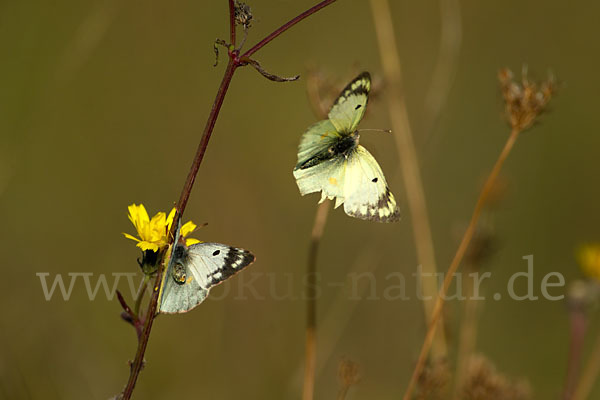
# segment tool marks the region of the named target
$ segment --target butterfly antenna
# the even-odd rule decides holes
[[[365,131],[374,131],[388,133],[392,133],[392,130],[388,129],[384,129],[370,128],[365,128],[363,129],[358,129],[358,132]]]

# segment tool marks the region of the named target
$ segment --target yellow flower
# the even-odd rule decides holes
[[[600,244],[586,244],[580,248],[577,254],[580,265],[583,272],[586,276],[600,281]]]
[[[133,204],[128,207],[129,213],[128,217],[136,229],[139,239],[126,233],[123,233],[126,238],[131,239],[137,242],[137,246],[144,251],[149,250],[156,252],[164,248],[168,245],[167,235],[172,225],[175,213],[175,208],[172,209],[168,217],[164,212],[158,212],[151,220],[143,204],[138,205]],[[182,237],[185,237],[196,229],[196,226],[191,220],[182,226],[180,233]],[[191,238],[186,238],[186,245],[190,245],[201,241]]]

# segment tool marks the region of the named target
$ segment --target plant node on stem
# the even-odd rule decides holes
[[[230,45],[234,48],[228,52],[229,61],[205,126],[199,145],[176,207],[176,213],[173,221],[178,221],[185,209],[199,168],[202,161],[227,91],[236,69],[243,64],[241,59],[248,61],[252,55],[287,30],[302,20],[336,1],[337,0],[324,0],[287,22],[260,41],[240,57],[240,50],[235,50],[236,38],[236,8],[233,0],[228,0],[229,7]],[[134,360],[131,365],[130,374],[125,388],[119,397],[124,400],[130,400],[139,374],[144,364],[144,356],[154,319],[158,309],[158,299],[165,263],[169,260],[164,260],[159,263],[154,284],[152,288],[152,294],[146,314],[143,328]],[[174,223],[169,234],[169,244],[173,244],[175,228],[178,224]]]

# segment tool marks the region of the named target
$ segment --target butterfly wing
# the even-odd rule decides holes
[[[214,243],[200,243],[187,247],[179,241],[180,237],[181,221],[179,220],[168,264],[162,279],[158,302],[158,313],[170,314],[175,313],[183,313],[189,311],[204,301],[208,294],[210,288],[228,278],[254,261],[255,257],[248,251]]]
[[[344,88],[332,107],[328,115],[329,119],[335,128],[339,133],[349,133],[354,131],[363,117],[365,112],[371,85],[370,73],[364,71],[352,81]]]
[[[159,313],[167,314],[182,313],[189,311],[204,301],[208,294],[208,290],[201,288],[193,274],[188,273],[184,282],[180,283],[175,280],[169,272],[164,279],[166,280],[161,295]]]
[[[180,235],[181,221],[179,220],[168,264],[162,279],[158,302],[159,302],[158,313],[169,314],[186,312],[192,309],[203,301],[208,296],[208,290],[202,288],[186,266],[186,261],[188,252],[184,244],[179,242]],[[183,276],[179,280],[175,278],[175,271],[183,271]]]
[[[323,120],[309,127],[302,136],[298,151],[298,160],[295,169],[305,169],[324,161],[324,157],[327,157],[329,148],[333,145],[340,136],[333,125],[329,120]]]
[[[343,199],[343,184],[345,161],[343,156],[335,154],[330,150],[341,137],[329,119],[317,123],[310,127],[303,135],[299,146],[298,161],[293,173],[300,191],[302,195],[322,191],[321,202],[326,198],[338,197]]]
[[[343,156],[336,156],[305,169],[294,169],[294,175],[297,184],[302,195],[320,191],[322,196],[320,202],[322,202],[327,198],[331,199],[336,198],[336,207],[343,203],[344,199],[344,180],[347,161]]]
[[[252,263],[255,259],[254,255],[246,250],[217,243],[198,243],[188,247],[188,268],[201,287],[207,291],[212,287],[222,282]]]
[[[348,159],[346,170],[344,191],[343,191],[345,199],[344,206],[344,211],[349,215],[357,218],[382,222],[394,222],[399,220],[400,216],[399,208],[393,195],[389,190],[386,180],[380,167],[374,157],[362,146],[358,145],[355,150]]]

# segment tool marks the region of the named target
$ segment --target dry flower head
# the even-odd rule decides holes
[[[461,399],[466,400],[526,400],[531,399],[531,390],[529,385],[526,381],[520,380],[513,381],[497,371],[490,361],[483,356],[475,356],[470,361],[466,379],[461,389]]]
[[[244,29],[250,29],[253,18],[252,12],[250,6],[243,2],[236,0],[234,4],[234,16],[236,24],[242,25]]]
[[[522,131],[527,129],[533,125],[539,115],[545,110],[548,103],[556,91],[556,85],[554,77],[551,74],[545,81],[539,82],[530,81],[527,76],[527,72],[526,68],[523,69],[521,82],[514,80],[513,72],[508,69],[504,68],[499,71],[498,77],[500,84],[501,90],[505,103],[505,112],[512,129]]]

